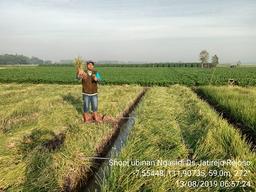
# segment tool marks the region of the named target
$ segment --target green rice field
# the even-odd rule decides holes
[[[136,111],[138,117],[133,130],[125,146],[119,156],[110,162],[111,167],[108,175],[105,179],[102,185],[102,191],[208,191],[255,191],[255,166],[256,158],[255,153],[251,152],[248,145],[237,130],[230,125],[208,106],[208,104],[200,100],[190,89],[180,86],[173,86],[169,88],[153,88],[148,91],[144,99]],[[239,166],[234,164],[221,167],[214,165],[204,166],[198,162],[204,161],[215,161],[217,160],[250,161],[252,165],[244,166]],[[180,161],[188,158],[198,164],[192,165],[183,164],[172,166],[163,162],[170,161]],[[223,187],[223,180],[228,185],[235,181],[242,181],[246,180],[253,185],[241,188],[241,183],[233,187]],[[141,162],[137,165],[133,162]],[[247,174],[239,174],[245,172]]]
[[[231,69],[229,68],[215,68],[209,69],[182,67],[110,67],[95,67],[100,72],[103,79],[102,84],[139,84],[145,86],[150,86],[154,85],[167,86],[171,84],[182,84],[191,86],[194,85],[207,85],[211,84],[216,85],[226,85],[229,79],[234,79],[238,81],[240,86],[256,85],[256,67],[248,67]],[[77,84],[78,82],[75,77],[75,71],[74,66],[53,66],[11,67],[0,69],[0,82],[5,83],[15,82],[22,83],[47,83],[70,84]]]
[[[83,112],[82,89],[80,82],[76,79],[74,66],[49,66],[11,67],[7,66],[0,69],[0,191],[11,192],[77,191],[81,189],[86,189],[87,183],[99,166],[93,159],[106,157],[101,152],[106,146],[110,146],[114,139],[114,135],[121,125],[118,120],[126,118],[124,114],[130,109],[134,109],[134,123],[119,153],[107,160],[107,166],[103,177],[97,181],[101,191],[108,192],[149,192],[186,191],[239,192],[256,191],[256,157],[254,144],[248,141],[247,136],[254,138],[256,122],[256,67],[238,68],[231,69],[227,67],[208,69],[189,67],[96,67],[103,79],[99,86],[99,113],[109,115],[117,121],[113,124],[107,122],[99,123],[84,123],[82,117]],[[234,86],[227,85],[229,79],[237,80],[240,85]],[[145,96],[139,97],[146,88]],[[237,124],[241,125],[246,131],[240,129]],[[229,119],[225,118],[222,113],[227,114]]]

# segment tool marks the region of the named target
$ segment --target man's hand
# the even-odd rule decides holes
[[[87,78],[87,74],[82,70],[80,69],[78,72],[78,76],[82,78],[82,79],[86,79]]]
[[[98,80],[95,75],[94,77],[93,75],[93,80],[96,81]]]

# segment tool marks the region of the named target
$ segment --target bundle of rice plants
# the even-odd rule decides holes
[[[85,72],[84,74],[84,69],[83,68],[84,62],[81,57],[77,57],[76,59],[75,57],[74,63],[76,70],[76,74],[81,77],[84,76]]]
[[[79,72],[79,71],[83,71],[83,66],[84,62],[81,57],[77,57],[76,59],[75,57],[74,64],[76,68],[76,71]]]

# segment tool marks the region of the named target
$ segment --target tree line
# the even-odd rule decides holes
[[[16,64],[51,64],[53,63],[49,60],[45,60],[32,56],[33,57],[28,57],[23,55],[13,54],[2,54],[4,55],[0,55],[0,64],[4,65],[7,64],[5,65]]]

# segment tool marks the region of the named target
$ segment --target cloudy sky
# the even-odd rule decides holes
[[[222,62],[235,62],[239,60],[245,63],[256,62],[256,0],[214,0],[210,1],[204,0],[19,0],[0,0],[0,54],[9,53],[16,53],[31,56],[37,56],[44,59],[50,59],[56,61],[62,59],[71,59],[79,55],[86,59],[103,60],[142,61],[153,62],[172,61],[198,61],[199,52],[203,49],[209,50],[210,55],[217,54]]]

